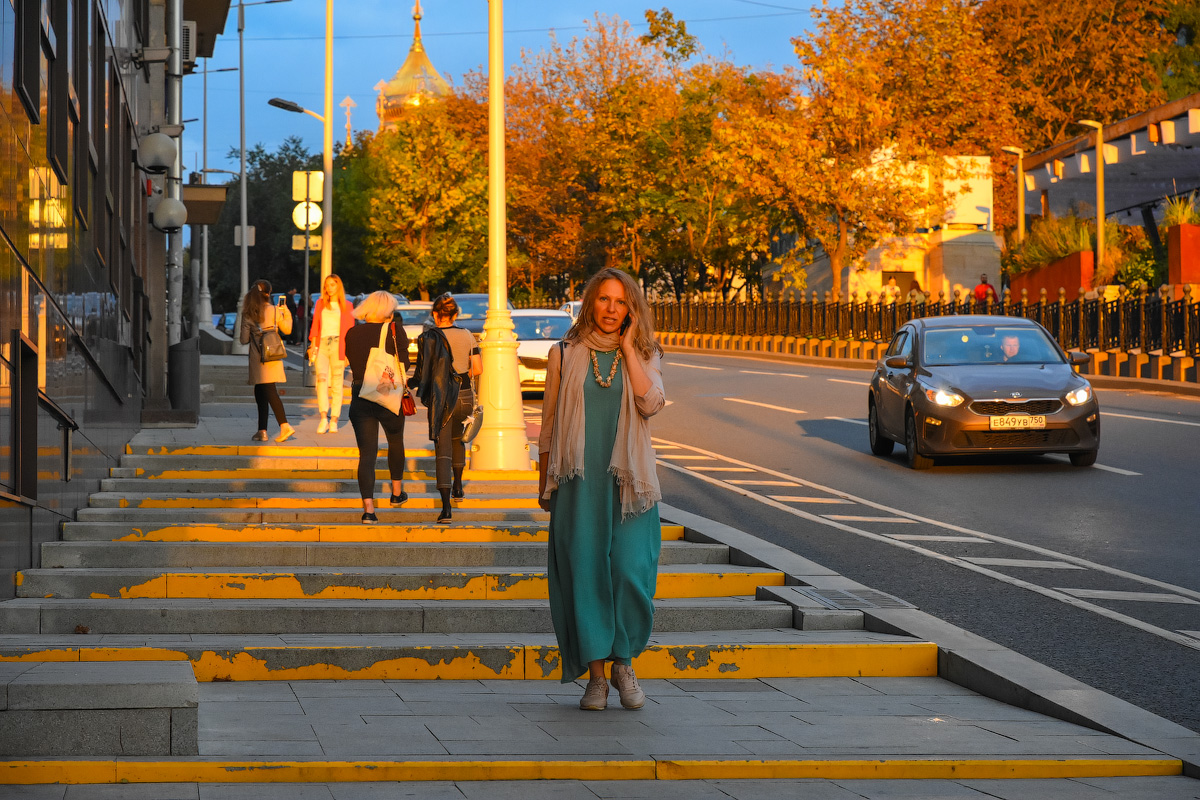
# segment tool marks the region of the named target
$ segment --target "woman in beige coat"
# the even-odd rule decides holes
[[[281,443],[294,435],[295,430],[288,422],[276,385],[287,381],[282,360],[263,363],[259,347],[260,331],[275,327],[282,337],[290,334],[293,325],[292,316],[286,305],[271,305],[271,283],[260,279],[252,285],[242,302],[242,322],[240,336],[241,344],[249,344],[249,384],[254,385],[254,394],[258,410],[258,430],[251,439],[258,441],[267,441],[268,407],[273,411],[281,431],[274,440]]]

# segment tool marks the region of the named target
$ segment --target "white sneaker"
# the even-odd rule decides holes
[[[631,666],[618,663],[614,663],[612,669],[612,685],[617,688],[622,706],[627,709],[637,709],[643,707],[645,700],[645,694],[641,687]]]
[[[322,416],[318,424],[316,433],[321,434],[325,433],[329,428],[329,421],[327,417]]]
[[[590,679],[579,705],[581,710],[604,710],[607,705],[607,698],[609,691],[609,685],[603,676]]]
[[[336,433],[338,429],[338,422],[336,418],[330,418],[328,426],[328,433]]]

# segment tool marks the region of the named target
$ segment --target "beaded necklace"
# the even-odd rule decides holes
[[[618,348],[611,367],[607,381],[602,378],[595,350],[589,350],[595,382],[603,388],[609,388],[617,372],[621,359],[621,353]]]

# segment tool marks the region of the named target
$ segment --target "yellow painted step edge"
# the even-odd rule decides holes
[[[191,657],[186,650],[163,647],[104,647],[54,648],[0,657],[0,662],[191,661],[197,681],[328,680],[558,680],[562,674],[557,646],[516,645],[479,649],[482,656],[467,645],[451,648],[411,647],[412,653],[392,657],[381,647],[257,647],[221,651],[205,650]],[[938,646],[927,642],[834,644],[650,645],[633,663],[642,679],[745,679],[803,677],[936,677]],[[328,663],[334,650],[357,650],[354,670]],[[312,662],[289,667],[274,666],[282,659],[295,665],[303,652],[309,652]],[[373,650],[377,660],[368,662]]]
[[[945,780],[1038,779],[1171,776],[1183,774],[1182,761],[1175,759],[903,759],[867,760],[696,760],[560,761],[556,760],[338,761],[218,761],[179,759],[161,761],[122,759],[0,761],[0,784],[234,783],[302,783],[436,781],[563,780],[587,781],[616,780],[810,779]]]
[[[547,541],[549,529],[513,531],[505,528],[471,527],[460,528],[429,525],[380,524],[368,526],[348,524],[336,525],[306,524],[292,528],[265,522],[262,527],[247,526],[239,529],[229,529],[201,524],[191,525],[171,525],[160,528],[141,530],[113,539],[118,542],[321,542],[354,543],[393,542],[399,543],[516,542]],[[662,540],[667,541],[682,541],[685,536],[683,526],[666,524],[662,528]]]

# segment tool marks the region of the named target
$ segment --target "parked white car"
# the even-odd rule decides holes
[[[573,321],[577,319],[579,315],[582,303],[578,300],[564,303],[558,310],[568,314]]]
[[[545,389],[547,360],[551,348],[559,342],[573,324],[569,313],[557,310],[535,309],[518,309],[510,312],[514,325],[514,333],[518,342],[519,374],[522,391],[541,391]]]

